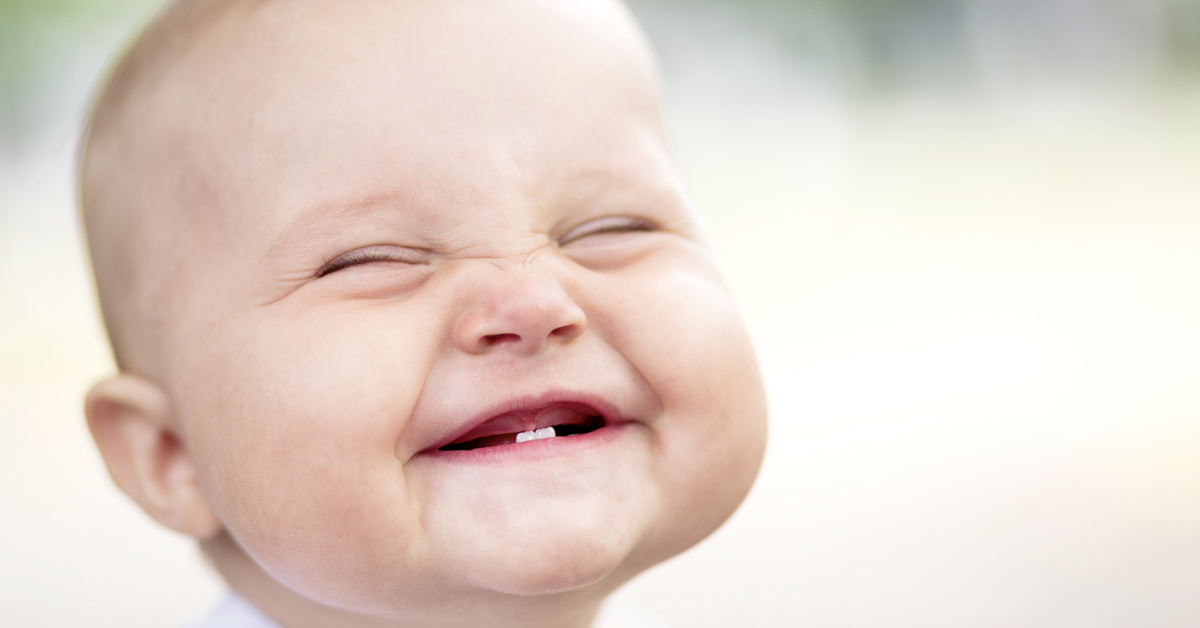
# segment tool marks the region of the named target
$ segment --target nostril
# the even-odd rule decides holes
[[[582,332],[581,326],[576,324],[564,325],[553,330],[550,335],[553,337],[557,337],[569,339],[572,339],[577,336]]]
[[[489,347],[508,342],[516,342],[521,340],[521,338],[518,334],[509,333],[486,335],[482,337],[484,345]]]

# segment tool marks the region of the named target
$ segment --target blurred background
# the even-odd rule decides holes
[[[772,438],[759,482],[738,515],[704,544],[632,582],[623,595],[682,628],[742,626],[885,627],[1192,627],[1200,625],[1200,0],[636,0],[632,6],[660,52],[673,148],[714,235],[760,352],[772,408]],[[160,3],[146,0],[0,0],[0,592],[0,615],[8,626],[170,627],[202,614],[222,592],[191,543],[156,527],[111,485],[87,434],[79,407],[87,385],[113,370],[95,307],[75,222],[72,171],[75,144],[86,101],[114,52]]]

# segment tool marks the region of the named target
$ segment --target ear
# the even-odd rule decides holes
[[[189,452],[171,426],[174,411],[165,393],[155,385],[135,375],[120,374],[93,386],[85,399],[85,413],[89,428],[115,483],[155,520],[168,527],[202,540],[213,537],[222,530],[222,525],[199,489],[195,465]]]

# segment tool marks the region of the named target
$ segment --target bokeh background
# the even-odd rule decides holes
[[[661,54],[674,150],[711,229],[760,351],[772,407],[772,438],[759,482],[738,515],[703,545],[632,582],[623,595],[680,627],[1192,627],[1200,625],[1200,0],[636,0],[632,5]],[[159,4],[148,0],[0,0],[0,617],[6,626],[170,627],[202,614],[222,592],[191,543],[154,526],[111,485],[86,432],[79,403],[88,384],[112,371],[92,295],[74,216],[72,165],[82,111],[111,55]]]

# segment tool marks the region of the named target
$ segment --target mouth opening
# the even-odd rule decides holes
[[[500,433],[479,434],[480,429],[473,430],[457,440],[438,449],[440,451],[459,451],[515,444],[531,440],[542,440],[548,438],[560,438],[586,434],[602,428],[607,424],[604,417],[597,414],[581,414],[571,417],[570,422],[558,423],[539,428],[522,431],[507,431]]]

